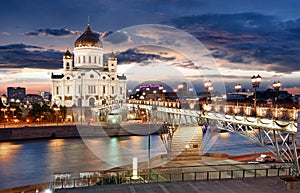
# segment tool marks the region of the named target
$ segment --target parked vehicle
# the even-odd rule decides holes
[[[260,156],[256,158],[256,161],[259,162],[263,163],[264,162],[275,162],[275,158],[272,157],[268,155],[262,154]]]

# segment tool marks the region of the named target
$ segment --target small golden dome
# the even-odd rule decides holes
[[[75,47],[92,46],[97,47],[101,47],[102,49],[102,43],[98,37],[92,32],[89,26],[88,26],[85,32],[76,40],[74,46],[75,44]]]
[[[112,60],[113,61],[117,60],[117,58],[115,54],[114,53],[113,51],[108,58],[108,60]]]
[[[66,59],[72,59],[73,56],[72,55],[69,50],[67,50],[64,55],[63,58]]]

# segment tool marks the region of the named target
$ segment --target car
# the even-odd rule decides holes
[[[256,158],[256,161],[261,163],[264,162],[275,162],[275,159],[272,157],[268,155],[262,154],[260,156]]]

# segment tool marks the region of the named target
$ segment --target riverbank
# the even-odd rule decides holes
[[[42,126],[30,126],[10,128],[0,129],[0,141],[13,141],[18,140],[37,139],[41,139],[60,138],[75,138],[80,137],[80,136],[77,130],[76,125],[54,125],[46,126],[40,125]]]
[[[49,182],[45,182],[43,183],[35,184],[23,186],[10,188],[6,189],[0,190],[0,193],[18,193],[29,192],[27,193],[31,192],[34,193],[32,192],[44,193],[47,188],[48,190],[49,186]]]
[[[67,125],[41,125],[17,127],[12,127],[0,129],[0,142],[3,141],[29,140],[36,139],[44,139],[67,138],[93,137],[105,137],[136,136],[145,136],[149,134],[147,133],[154,134],[158,133],[157,127],[151,127],[154,125],[145,123],[141,124],[137,123],[125,123],[121,125],[123,126],[118,125],[114,126],[98,125],[77,125],[73,124]]]

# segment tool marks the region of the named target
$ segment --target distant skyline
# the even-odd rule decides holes
[[[42,1],[30,0],[18,1],[0,1],[1,26],[0,35],[0,93],[6,93],[6,87],[25,87],[28,93],[37,93],[41,91],[51,91],[51,73],[61,73],[62,61],[62,54],[68,49],[73,50],[73,44],[77,37],[86,29],[88,15],[90,19],[91,28],[102,39],[119,30],[136,25],[149,24],[161,24],[174,27],[191,34],[201,42],[215,59],[216,66],[228,90],[233,90],[235,83],[241,83],[244,89],[251,89],[251,76],[259,74],[263,77],[260,89],[271,88],[273,82],[278,80],[282,82],[282,88],[294,94],[300,92],[300,2],[296,0],[266,0],[262,1],[254,0],[193,0],[189,1],[169,0],[164,1],[152,0],[136,1],[126,1],[104,0],[100,1],[90,0],[83,1],[79,0],[70,1],[64,0]],[[178,53],[168,50],[140,47],[123,50],[111,47],[104,48],[107,55],[113,50],[119,54],[120,71],[131,77],[132,70],[127,71],[129,66],[143,67],[153,74],[168,73],[167,67],[162,73],[160,63],[172,66],[181,73],[189,73],[193,75],[189,62]],[[147,33],[148,38],[157,38],[158,34]],[[132,76],[133,81],[137,81],[144,76]],[[214,76],[207,76],[214,82]]]

